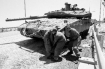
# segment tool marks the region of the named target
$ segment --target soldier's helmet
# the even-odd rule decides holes
[[[59,31],[60,27],[58,26],[56,26],[51,29],[52,32],[55,32]]]
[[[67,20],[64,20],[64,23],[66,23],[66,27],[70,27],[70,25]]]
[[[57,28],[56,27],[52,27],[51,29],[52,33],[53,31],[57,31]]]
[[[61,29],[60,26],[56,26],[54,27],[58,30]]]

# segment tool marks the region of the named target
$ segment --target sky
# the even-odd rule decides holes
[[[100,0],[25,0],[26,4],[26,15],[27,17],[31,16],[35,16],[44,15],[44,13],[51,11],[57,10],[61,10],[60,9],[65,7],[65,2],[67,2],[73,5],[73,4],[77,4],[79,8],[84,8],[88,11],[90,10],[91,13],[92,11],[92,19],[96,19],[99,20],[100,8]],[[24,0],[0,0],[0,28],[7,27],[15,27],[20,25],[25,22],[23,21],[25,20],[21,21],[15,21],[7,22],[5,21],[7,17],[8,18],[20,18],[25,17],[24,4]],[[101,10],[102,10],[101,14],[101,18],[102,20],[104,15],[103,11],[104,9],[103,10],[104,6],[102,5],[101,5]]]

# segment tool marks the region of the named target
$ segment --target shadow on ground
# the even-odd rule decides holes
[[[31,52],[29,50],[31,50],[32,52],[30,53],[34,53],[37,52],[41,54],[43,54],[43,56],[39,57],[40,62],[41,61],[45,61],[45,63],[43,64],[55,63],[49,59],[47,59],[45,55],[46,53],[43,40],[41,39],[36,38],[34,39],[28,39],[23,41],[15,42],[15,44],[19,45],[19,46],[21,49],[26,48],[23,50],[29,51],[27,52]],[[72,61],[71,62],[78,60],[77,59],[76,57],[72,55],[66,54],[67,55],[63,55],[62,58],[64,58],[68,61]],[[62,59],[59,61],[57,62],[60,62],[62,61]],[[29,49],[27,50],[25,49]]]
[[[78,58],[74,55],[67,54],[62,56],[63,57],[67,60],[72,62],[78,60]]]
[[[15,44],[19,45],[20,48],[25,50],[28,51],[30,51],[30,49],[33,53],[36,52],[40,53],[45,55],[45,51],[44,44],[43,40],[38,38],[34,38],[36,39],[30,39],[22,41],[16,42]],[[26,49],[24,49],[24,48],[25,48]]]
[[[16,42],[11,42],[7,43],[1,43],[0,45],[3,45],[15,43]]]

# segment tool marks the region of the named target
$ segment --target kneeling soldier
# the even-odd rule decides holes
[[[66,39],[63,33],[56,31],[58,30],[56,26],[55,28],[52,29],[47,31],[44,36],[45,50],[46,48],[47,58],[49,59],[53,59],[53,61],[58,61],[59,60],[59,56],[62,50],[65,45],[66,41]],[[51,54],[54,53],[53,55]]]

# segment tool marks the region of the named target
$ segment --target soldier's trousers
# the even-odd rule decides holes
[[[54,51],[54,57],[58,57],[61,53],[65,45],[66,41],[64,40],[65,41],[61,41],[57,43],[55,48]]]
[[[58,41],[54,47],[51,47],[48,45],[45,46],[47,54],[47,56],[51,55],[52,52],[54,55],[54,57],[58,57],[62,51],[63,47],[64,48],[66,41],[67,40],[61,40],[63,41]]]
[[[66,44],[68,49],[70,50],[70,53],[73,53],[74,50],[75,55],[78,56],[79,56],[78,46],[80,45],[81,41],[81,36],[79,36],[76,40],[67,42]]]

